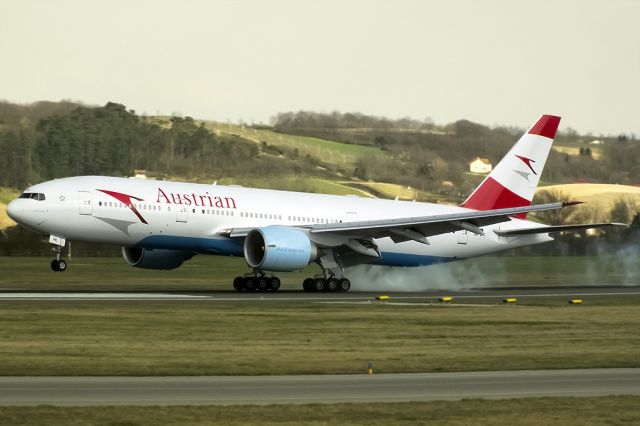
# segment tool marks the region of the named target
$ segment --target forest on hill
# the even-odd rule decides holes
[[[360,114],[322,113],[301,111],[277,114],[273,120],[273,127],[276,132],[331,139],[346,143],[378,146],[399,161],[387,163],[381,158],[371,157],[361,159],[355,171],[355,175],[364,179],[403,183],[421,187],[425,181],[430,182],[433,190],[438,190],[438,181],[451,181],[461,193],[468,194],[476,183],[465,179],[464,173],[468,171],[468,162],[476,157],[487,158],[495,165],[505,154],[525,129],[498,127],[494,128],[464,120],[440,126],[428,119],[420,121],[407,118],[394,121],[390,119]],[[571,155],[565,152],[551,151],[541,179],[547,183],[571,183],[581,181],[632,185],[640,183],[640,144],[635,135],[596,136],[590,135],[581,135],[570,129],[557,135],[554,145],[573,147],[580,155]],[[599,156],[591,155],[595,148],[603,153]]]
[[[43,107],[40,103],[27,107],[3,103],[0,107],[0,186],[19,188],[45,180],[73,175],[101,175],[128,176],[136,169],[152,170],[160,176],[178,176],[186,178],[206,178],[261,173],[266,170],[274,174],[280,170],[290,173],[303,169],[304,165],[292,160],[259,154],[260,146],[237,136],[215,135],[190,117],[171,117],[166,126],[157,124],[117,103],[108,103],[101,108],[65,103],[56,108],[47,103],[45,110],[51,114],[42,113]]]
[[[66,101],[20,105],[0,101],[0,186],[22,188],[30,184],[63,176],[98,174],[128,177],[134,169],[145,169],[160,177],[210,181],[225,178],[273,178],[306,176],[345,180],[370,180],[405,185],[432,193],[465,197],[482,177],[468,173],[468,162],[478,157],[487,158],[495,165],[524,130],[500,127],[494,128],[464,120],[440,126],[429,120],[401,119],[397,120],[354,113],[288,112],[274,117],[270,133],[309,136],[348,144],[374,147],[385,155],[361,154],[353,164],[334,164],[323,154],[300,155],[296,149],[281,147],[260,140],[264,126],[256,126],[251,139],[244,134],[219,132],[190,117],[148,117],[139,115],[120,104],[110,103],[97,108]],[[595,137],[568,131],[558,135],[555,145],[580,148],[580,156],[553,150],[541,178],[544,183],[570,183],[581,181],[604,183],[640,184],[640,144],[633,135],[598,136],[599,146],[588,145]],[[599,155],[592,155],[592,150],[598,150]]]

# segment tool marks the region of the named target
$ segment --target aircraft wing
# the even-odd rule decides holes
[[[480,234],[484,233],[480,227],[498,223],[511,221],[510,216],[529,212],[559,209],[568,206],[578,204],[578,202],[566,202],[562,203],[553,203],[511,208],[478,211],[472,210],[456,213],[416,217],[325,224],[297,227],[308,230],[313,235],[338,235],[349,238],[366,239],[390,237],[396,242],[412,240],[428,244],[427,237],[462,230]],[[243,238],[254,228],[234,228],[223,232],[223,235],[233,238]]]
[[[564,203],[553,203],[520,207],[479,211],[472,210],[464,212],[429,216],[340,223],[322,224],[313,225],[310,229],[310,234],[337,234],[350,237],[367,239],[374,238],[390,237],[396,242],[412,240],[428,244],[427,237],[462,230],[466,230],[473,233],[483,234],[481,227],[498,223],[511,221],[510,216],[535,211],[554,210],[579,203],[575,202],[566,202]]]
[[[603,228],[619,226],[628,226],[627,224],[619,223],[598,223],[594,224],[582,224],[566,225],[546,226],[542,227],[507,230],[493,230],[496,234],[502,237],[508,237],[544,233],[550,233],[566,231],[573,231],[585,229]]]

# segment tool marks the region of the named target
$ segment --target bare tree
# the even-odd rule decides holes
[[[563,208],[561,209],[544,211],[532,213],[535,218],[549,225],[560,225],[567,224],[569,218],[573,212],[570,208]],[[535,195],[534,200],[534,204],[544,204],[549,203],[569,201],[569,195],[564,191],[553,189],[555,190],[550,190],[538,191]]]

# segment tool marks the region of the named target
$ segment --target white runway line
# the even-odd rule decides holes
[[[0,299],[31,299],[54,300],[139,300],[155,300],[210,299],[210,296],[190,295],[161,294],[133,293],[4,293],[0,295]]]

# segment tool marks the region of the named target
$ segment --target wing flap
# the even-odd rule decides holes
[[[496,234],[502,237],[511,237],[523,235],[527,235],[545,233],[550,233],[568,231],[576,231],[586,229],[605,228],[619,226],[628,226],[627,224],[617,223],[598,223],[594,224],[584,224],[566,225],[546,226],[542,227],[507,230],[493,230]]]

